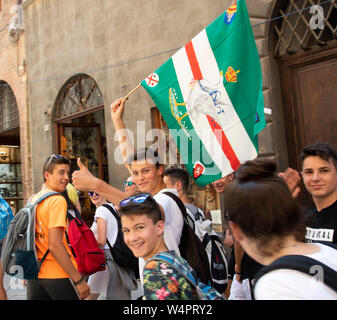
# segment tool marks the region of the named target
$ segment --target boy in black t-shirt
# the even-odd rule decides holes
[[[306,233],[305,238],[307,242],[319,241],[332,242],[337,244],[337,150],[329,144],[325,142],[319,142],[304,148],[300,156],[302,163],[302,176],[304,184],[307,190],[311,195],[316,207],[308,211],[306,215]]]

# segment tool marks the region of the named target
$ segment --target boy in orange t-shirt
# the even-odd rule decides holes
[[[36,248],[38,258],[40,261],[49,248],[48,254],[42,264],[38,275],[38,279],[28,280],[27,287],[27,300],[56,300],[60,299],[65,300],[70,300],[85,299],[89,294],[89,288],[83,275],[78,272],[76,262],[67,243],[65,232],[67,225],[66,217],[67,211],[67,202],[63,196],[59,195],[49,197],[37,206],[36,213]],[[46,160],[43,170],[45,188],[33,197],[33,201],[38,199],[42,195],[50,191],[65,192],[69,179],[69,170],[70,172],[69,160],[59,155],[53,155]]]

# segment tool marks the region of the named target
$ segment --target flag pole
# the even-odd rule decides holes
[[[123,100],[127,100],[130,95],[134,93],[138,88],[139,90],[139,88],[141,85],[141,83],[140,83],[132,90],[124,97],[123,96]]]

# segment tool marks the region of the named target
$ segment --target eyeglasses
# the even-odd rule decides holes
[[[46,164],[46,169],[44,170],[48,171],[48,168],[53,158],[58,159],[66,159],[64,156],[56,154],[53,154],[49,159],[47,165]]]
[[[138,195],[132,196],[124,199],[119,203],[119,207],[120,207],[124,206],[130,202],[139,203],[137,204],[145,202],[150,196],[149,194],[140,194]]]
[[[136,184],[134,182],[130,181],[125,181],[124,184],[124,186],[129,186],[130,187],[134,184]]]
[[[93,195],[99,196],[99,194],[93,191],[89,191],[88,193],[90,197],[95,196]]]

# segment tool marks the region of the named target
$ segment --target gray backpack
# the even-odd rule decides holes
[[[36,208],[38,204],[47,198],[54,195],[60,195],[60,193],[54,192],[48,192],[40,197],[35,203],[27,202],[26,206],[18,211],[11,222],[6,236],[4,240],[1,257],[4,272],[19,279],[36,279],[41,265],[50,250],[47,250],[40,262],[38,262],[35,245]]]

